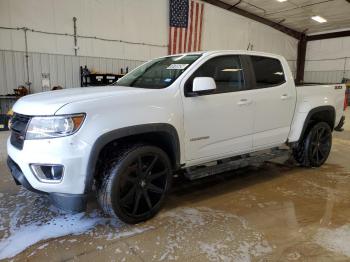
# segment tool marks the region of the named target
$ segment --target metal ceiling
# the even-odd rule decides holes
[[[338,31],[348,29],[350,28],[350,2],[347,0],[288,0],[284,2],[280,2],[276,0],[220,0],[224,3],[256,15],[296,31],[307,34],[322,33],[326,31]],[[311,19],[312,16],[320,16],[326,19],[327,23],[319,23]]]

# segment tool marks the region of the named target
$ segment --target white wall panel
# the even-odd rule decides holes
[[[110,39],[120,39],[126,41],[155,44],[162,47],[154,47],[115,42],[107,42],[98,40],[78,38],[79,51],[79,55],[84,56],[109,57],[126,59],[147,60],[154,56],[165,55],[167,51],[168,27],[168,3],[164,0],[140,0],[136,1],[124,0],[106,0],[102,1],[92,0],[79,0],[75,1],[63,0],[0,0],[0,25],[10,27],[26,27],[49,32],[73,34],[73,17],[77,17],[78,34]],[[31,52],[62,54],[70,55],[74,54],[74,47],[73,37],[67,36],[47,35],[28,31],[28,45]],[[0,49],[24,51],[23,31],[0,30]]]
[[[227,11],[212,5],[206,4],[204,10],[203,33],[203,42],[202,46],[204,50],[223,49],[247,49],[249,43],[252,43],[254,51],[261,51],[279,54],[285,56],[287,60],[296,60],[297,50],[297,40],[285,34],[265,25]]]
[[[41,73],[50,73],[51,85],[61,85],[67,87],[77,86],[79,82],[79,65],[85,65],[98,71],[105,72],[120,72],[120,68],[133,68],[149,58],[167,55],[169,8],[167,0],[52,0],[0,0],[0,26],[13,27],[26,27],[49,32],[65,34],[73,34],[73,17],[77,17],[77,29],[79,35],[143,43],[144,45],[84,38],[78,38],[78,57],[74,57],[74,37],[62,35],[50,35],[28,31],[29,67],[30,80],[33,84],[33,91],[41,91]],[[295,63],[297,51],[297,40],[269,27],[238,15],[205,3],[204,13],[202,46],[204,50],[223,49],[246,49],[249,43],[253,45],[253,50],[276,53],[285,56],[295,72]],[[0,50],[11,50],[0,52],[0,74],[0,93],[7,93],[20,84],[24,84],[26,77],[24,59],[24,32],[20,30],[6,30],[0,29]]]
[[[310,82],[337,83],[341,82],[343,78],[350,78],[350,37],[344,37],[338,38],[324,40],[312,41],[308,43],[307,47],[305,71],[305,81]]]
[[[106,0],[102,1],[92,0],[78,0],[74,1],[64,0],[0,0],[0,25],[11,27],[27,27],[49,32],[73,34],[73,16],[77,17],[78,35],[96,36],[103,38],[159,45],[161,46],[137,45],[115,42],[109,42],[93,39],[78,39],[79,55],[86,56],[106,57],[126,59],[145,60],[158,56],[166,55],[168,38],[168,0]],[[289,60],[296,60],[296,40],[272,28],[209,4],[205,4],[203,27],[203,36],[202,45],[204,50],[215,49],[246,49],[249,42],[254,45],[254,50],[272,52],[284,55]],[[72,37],[68,36],[47,35],[28,31],[28,43],[30,52],[50,53],[70,55],[74,54]],[[0,49],[24,51],[23,31],[0,30]]]

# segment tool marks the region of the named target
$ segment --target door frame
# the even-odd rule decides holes
[[[202,59],[197,63],[195,67],[193,67],[188,71],[186,73],[182,78],[179,86],[182,98],[182,99],[191,99],[191,97],[186,96],[186,92],[185,87],[187,82],[200,67],[207,62],[212,59],[217,57],[228,56],[238,57],[243,70],[244,89],[238,92],[250,92],[254,82],[255,78],[253,80],[249,62],[249,57],[248,57],[237,52],[237,53],[229,51],[227,52],[214,53]],[[203,157],[195,159],[189,160],[185,149],[185,157],[188,164],[185,166],[190,166],[199,164],[207,162],[209,157]],[[211,161],[222,159],[221,155],[214,155],[208,161]],[[186,133],[185,118],[184,116],[183,124],[183,128]],[[244,153],[251,152],[252,148],[243,152]],[[223,93],[216,94],[204,94],[207,95],[214,95],[225,94]],[[184,100],[182,102],[184,109]],[[182,113],[185,114],[185,109]],[[234,92],[227,92],[230,93],[236,93]],[[221,154],[225,156],[225,153]],[[254,134],[251,134],[252,137]]]

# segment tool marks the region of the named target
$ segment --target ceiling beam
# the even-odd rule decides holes
[[[313,35],[307,36],[306,40],[309,41],[321,40],[334,38],[345,37],[350,37],[350,30],[346,30],[348,31],[342,31],[329,33]]]
[[[303,34],[297,31],[280,24],[264,18],[239,8],[234,5],[233,6],[229,4],[223,2],[219,0],[201,0],[203,1],[216,6],[232,12],[248,18],[266,25],[271,27],[288,35],[295,38],[300,40],[301,39]]]

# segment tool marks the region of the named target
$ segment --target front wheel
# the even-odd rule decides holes
[[[170,161],[166,153],[158,147],[145,145],[134,145],[120,153],[118,157],[110,161],[105,166],[102,182],[98,189],[98,200],[104,212],[112,216],[117,217],[126,223],[133,224],[147,220],[153,217],[160,209],[171,184],[172,174]]]
[[[328,157],[330,153],[332,145],[332,131],[330,127],[327,123],[323,122],[319,122],[312,127],[301,142],[299,142],[298,146],[293,149],[293,155],[295,160],[301,165],[307,167],[318,167],[324,164]]]

